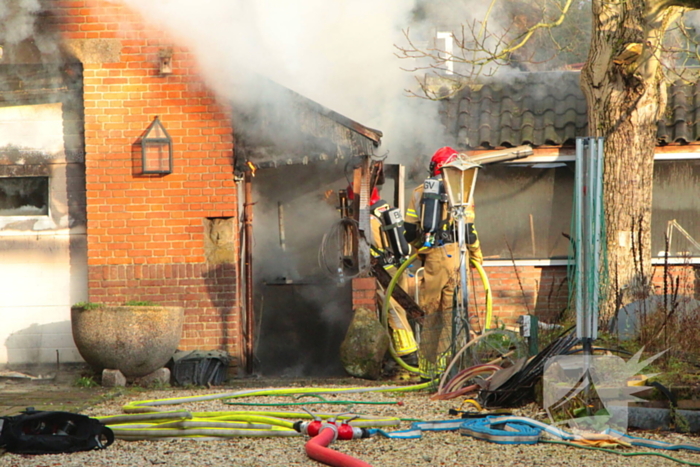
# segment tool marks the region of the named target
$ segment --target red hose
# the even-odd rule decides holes
[[[455,377],[445,384],[441,383],[436,394],[430,397],[431,400],[447,400],[460,396],[479,388],[475,385],[471,385],[465,388],[462,387],[463,384],[478,375],[489,372],[493,373],[502,369],[499,365],[481,364],[461,370]]]
[[[372,467],[370,464],[355,458],[328,448],[328,446],[333,442],[336,435],[333,429],[326,427],[322,427],[318,435],[312,438],[306,443],[305,448],[307,455],[312,459],[327,465],[335,467]]]
[[[466,394],[471,392],[475,392],[481,387],[477,384],[474,384],[455,391],[449,393],[437,394],[431,396],[431,400],[449,400]]]

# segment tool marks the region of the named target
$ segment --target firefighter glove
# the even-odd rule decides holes
[[[478,241],[478,236],[473,223],[468,223],[467,226],[467,244],[470,245],[476,244]]]

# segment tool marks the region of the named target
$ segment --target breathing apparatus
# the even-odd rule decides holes
[[[448,201],[444,183],[441,176],[434,176],[425,180],[423,184],[423,195],[421,201],[421,230],[424,236],[424,246],[432,246],[436,241],[436,234],[442,234],[442,231],[447,227],[448,221],[446,214],[447,210],[446,205]]]
[[[404,220],[399,208],[391,208],[382,212],[380,218],[383,225],[382,229],[389,241],[389,247],[395,259],[396,258],[406,258],[410,253],[410,248],[406,239],[405,234]]]
[[[391,208],[386,201],[381,200],[369,207],[371,213],[381,225],[379,233],[381,238],[376,242],[381,248],[381,255],[386,264],[398,264],[410,254],[410,248],[405,237],[405,230],[403,216],[398,208]]]
[[[431,159],[429,168],[431,177],[425,180],[423,184],[423,194],[421,202],[421,229],[425,237],[423,245],[428,247],[433,246],[436,242],[441,243],[446,243],[449,239],[449,233],[447,230],[450,224],[447,214],[447,205],[448,199],[444,183],[442,179],[442,167],[447,164],[453,161],[458,155],[457,151],[450,147],[445,146],[439,149],[434,153]],[[439,234],[437,239],[435,234]]]
[[[387,264],[400,262],[410,254],[410,248],[405,237],[405,230],[403,216],[398,208],[391,208],[389,204],[384,200],[380,198],[377,188],[373,187],[370,197],[370,213],[381,225],[380,233],[380,238],[375,239],[376,246],[372,247],[374,254]],[[354,200],[354,193],[351,186],[348,186],[346,190],[348,200]]]

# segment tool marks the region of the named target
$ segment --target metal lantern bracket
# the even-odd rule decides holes
[[[460,154],[455,160],[443,166],[442,173],[452,215],[457,228],[457,240],[459,247],[459,286],[456,304],[452,311],[452,349],[453,355],[468,341],[470,328],[469,322],[467,276],[468,253],[466,241],[466,217],[468,207],[473,204],[473,196],[478,170],[480,165],[474,162],[466,155]]]
[[[156,116],[143,137],[141,141],[142,163],[142,174],[170,174],[173,170],[173,153],[172,140],[169,134],[161,122],[158,116]]]

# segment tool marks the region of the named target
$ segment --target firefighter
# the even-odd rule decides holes
[[[426,314],[421,332],[421,369],[426,373],[436,373],[429,368],[434,364],[438,373],[443,369],[451,342],[452,324],[452,312],[455,289],[459,281],[460,252],[453,221],[448,204],[441,171],[442,167],[457,158],[457,151],[449,147],[444,147],[437,150],[431,159],[429,170],[431,177],[413,191],[405,217],[406,237],[424,251],[419,256],[422,261],[424,271],[420,288],[420,305]],[[467,213],[467,247],[471,258],[481,263],[483,258],[474,224],[474,211],[472,206]]]
[[[378,190],[374,186],[370,196],[370,223],[372,239],[370,247],[371,254],[375,260],[379,262],[392,278],[397,270],[390,250],[391,250],[382,218],[382,214],[390,209],[389,203],[380,198]],[[408,364],[414,367],[418,365],[417,351],[418,347],[411,327],[407,319],[405,310],[397,303],[395,299],[391,298],[390,303],[388,319],[393,346],[396,354]],[[407,281],[405,275],[402,275],[397,282],[398,286],[406,290]],[[355,197],[351,186],[347,186],[347,198],[352,201]]]

